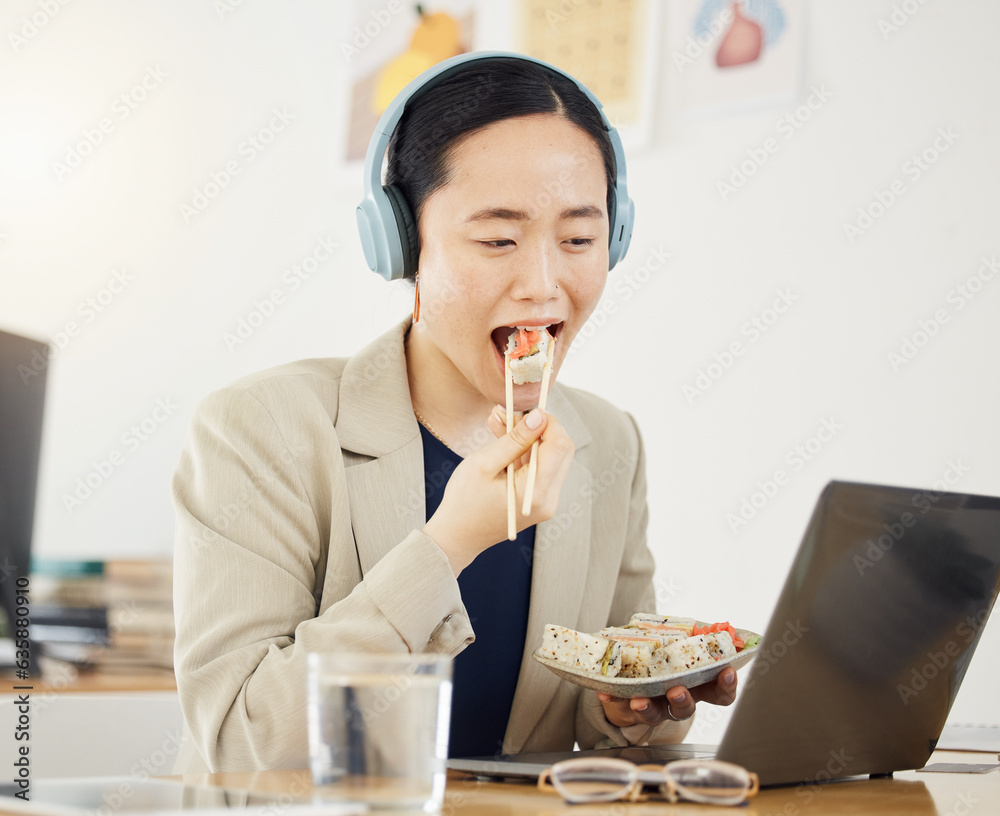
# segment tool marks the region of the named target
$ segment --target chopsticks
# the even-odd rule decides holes
[[[534,486],[536,478],[539,440],[535,440],[531,448],[525,494],[521,513],[526,516],[531,513]],[[546,362],[543,371],[541,383],[538,407],[540,411],[544,412],[549,388],[550,375],[554,355],[555,337],[550,336],[548,345]]]
[[[507,511],[508,540],[515,541],[517,536],[516,521],[516,501],[514,475],[514,462],[507,465]],[[514,410],[513,399],[513,383],[509,350],[505,350],[505,388],[506,410],[506,430],[509,435],[513,429],[513,414]]]

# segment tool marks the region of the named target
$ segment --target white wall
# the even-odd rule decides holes
[[[960,471],[957,489],[1000,495],[997,362],[1000,280],[992,280],[958,310],[953,292],[996,254],[1000,54],[994,46],[1000,8],[987,0],[927,2],[886,37],[877,26],[893,12],[889,0],[809,3],[802,102],[814,86],[830,96],[788,140],[775,129],[785,110],[684,122],[671,109],[677,71],[665,47],[655,145],[629,158],[631,191],[639,213],[631,252],[609,280],[604,324],[573,354],[563,379],[608,396],[638,416],[647,444],[652,505],[650,541],[658,559],[661,608],[763,628],[817,494],[831,477],[927,487]],[[340,3],[242,4],[222,17],[210,2],[68,4],[17,49],[8,36],[41,7],[19,0],[0,10],[0,327],[49,339],[75,321],[79,330],[51,364],[36,551],[49,556],[169,554],[173,527],[168,485],[193,407],[205,393],[246,372],[294,358],[348,354],[408,311],[409,289],[384,284],[365,270],[352,214],[361,189],[359,168],[339,162],[347,65],[339,48],[353,26]],[[1000,624],[988,627],[952,718],[1000,723],[988,680],[1000,669]],[[229,350],[223,338],[274,287],[287,299],[246,342]],[[859,239],[849,242],[843,227],[897,179],[907,190]],[[725,202],[716,186],[752,151],[776,136],[779,149]],[[113,127],[78,167],[57,180],[51,165],[105,117]],[[734,531],[726,519],[780,468],[789,479],[747,524]],[[186,222],[179,208],[232,161],[241,171],[204,211]],[[887,357],[940,309],[948,318],[931,341],[896,371]],[[338,243],[334,256],[293,292],[282,272],[311,254],[320,238]],[[736,339],[746,350],[696,401],[682,391]],[[741,330],[784,290],[796,301],[756,343]],[[114,455],[119,464],[82,504],[68,509],[63,495]],[[911,156],[933,146],[941,128],[958,136],[919,179],[903,170]],[[825,420],[838,432],[798,469],[786,458],[796,445],[807,445]],[[131,278],[99,314],[86,306],[121,268]],[[119,98],[144,80],[152,89],[126,118]],[[260,129],[283,125],[259,154],[244,142]],[[641,268],[654,250],[670,253],[666,268],[647,276]],[[629,365],[611,357],[630,340],[637,351]],[[284,126],[272,111],[292,116]]]

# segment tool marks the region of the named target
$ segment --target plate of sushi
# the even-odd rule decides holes
[[[565,680],[590,689],[623,698],[661,696],[670,688],[681,685],[689,688],[711,682],[726,667],[741,668],[756,656],[761,638],[760,634],[731,626],[728,622],[708,623],[685,617],[637,612],[626,625],[609,627],[591,635],[552,624],[546,625],[542,645],[531,655],[534,659]]]

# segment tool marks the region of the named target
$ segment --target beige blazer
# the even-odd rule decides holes
[[[249,376],[209,396],[197,409],[172,485],[177,517],[175,561],[176,675],[188,736],[176,768],[186,772],[301,767],[308,765],[305,707],[305,654],[310,651],[356,650],[458,653],[475,638],[447,558],[420,530],[425,522],[422,442],[409,397],[404,356],[404,322],[349,359],[309,359]],[[573,745],[627,744],[629,737],[607,722],[597,696],[561,680],[530,658],[547,622],[592,632],[639,609],[653,609],[653,559],[644,541],[647,516],[642,445],[632,419],[593,395],[556,385],[547,407],[559,419],[577,446],[555,518],[537,526],[526,645],[503,752],[571,749]],[[667,724],[653,734],[654,741],[679,740],[686,729]]]

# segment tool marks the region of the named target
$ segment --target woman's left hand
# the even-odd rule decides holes
[[[664,696],[649,698],[616,698],[602,692],[598,694],[609,722],[618,727],[640,724],[655,726],[670,720],[685,720],[694,714],[697,702],[705,702],[717,705],[727,706],[734,702],[737,684],[736,670],[726,667],[713,682],[697,686],[689,690],[683,686],[676,686],[668,690]]]

